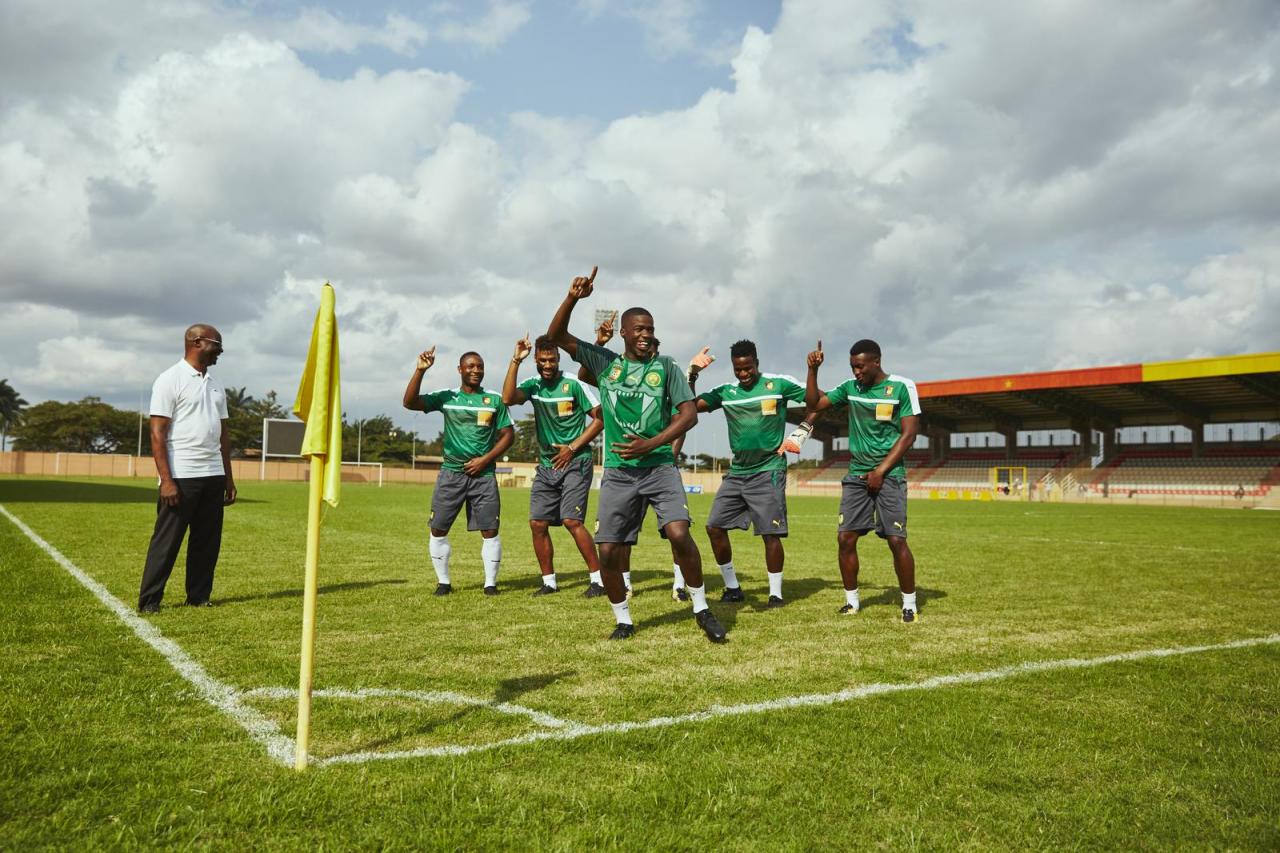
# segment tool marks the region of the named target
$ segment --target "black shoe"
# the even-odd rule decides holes
[[[145,615],[158,613],[160,610],[160,604],[147,604],[139,607],[138,612]]]
[[[710,609],[706,609],[694,615],[697,623],[712,642],[724,642],[726,638],[727,634],[724,628],[716,618]]]
[[[690,596],[686,589],[682,587],[678,588],[673,588],[672,593],[672,600],[675,601],[686,602],[690,600]]]
[[[490,586],[485,586],[483,589],[483,594],[487,596],[495,596],[499,593],[495,584]]]
[[[214,607],[213,603],[209,600],[199,601],[200,602],[188,601],[186,602],[186,606],[191,607]]]
[[[836,612],[842,615],[855,615],[859,612],[859,608],[852,604],[847,603]]]
[[[618,623],[609,638],[611,640],[623,640],[632,638],[635,633],[635,627],[631,624]]]
[[[583,595],[587,598],[592,598],[606,595],[606,591],[601,584],[594,583],[590,583]]]
[[[531,595],[534,597],[543,596],[553,594],[559,591],[557,587],[551,587],[544,584]]]
[[[721,602],[728,602],[739,603],[745,601],[745,596],[740,587],[736,587],[728,588],[727,586],[724,590],[720,599]]]
[[[439,583],[432,594],[435,596],[444,596],[449,594],[453,591],[450,583]]]
[[[902,619],[903,623],[912,623],[917,622],[918,618],[915,610],[908,608],[904,608],[902,612]]]
[[[785,603],[783,599],[778,596],[770,595],[766,604],[767,608],[774,609],[783,607]]]

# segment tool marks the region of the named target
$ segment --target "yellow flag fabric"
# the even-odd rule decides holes
[[[342,442],[342,411],[340,389],[339,342],[335,311],[335,291],[327,282],[321,291],[321,304],[316,317],[306,363],[293,411],[306,425],[301,451],[303,457],[323,457],[324,463],[323,499],[332,506],[338,506],[341,478]]]

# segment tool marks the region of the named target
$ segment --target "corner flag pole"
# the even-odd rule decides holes
[[[319,539],[322,500],[334,507],[338,505],[340,485],[342,427],[338,336],[333,288],[326,282],[321,293],[321,305],[317,314],[306,363],[293,412],[307,424],[300,454],[310,459],[307,539],[298,704],[298,722],[294,767],[301,772],[308,764],[318,582]]]

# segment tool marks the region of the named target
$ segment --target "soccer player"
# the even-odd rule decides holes
[[[502,550],[499,535],[500,499],[495,477],[495,461],[513,444],[514,432],[508,411],[499,394],[481,387],[485,373],[483,358],[476,352],[464,352],[459,361],[460,388],[421,394],[423,376],[435,361],[435,346],[420,354],[404,395],[403,404],[406,409],[425,412],[442,411],[444,418],[444,462],[433,492],[431,507],[429,553],[438,582],[434,595],[443,596],[453,592],[449,567],[451,551],[447,533],[465,503],[468,530],[481,532],[485,595],[496,595]]]
[[[707,605],[699,551],[689,531],[690,518],[682,483],[669,444],[697,422],[696,408],[686,378],[670,357],[653,355],[654,319],[645,308],[630,308],[622,314],[620,333],[626,347],[623,355],[581,340],[568,332],[568,323],[578,301],[592,294],[596,268],[589,277],[576,277],[550,325],[546,335],[598,378],[602,406],[606,456],[599,502],[596,540],[600,553],[603,581],[618,624],[610,638],[623,640],[635,635],[622,575],[621,546],[634,544],[646,505],[652,505],[659,521],[680,557],[697,624],[714,643],[725,640],[726,632]]]
[[[592,537],[584,524],[593,472],[591,443],[603,428],[598,400],[588,385],[560,371],[560,350],[546,337],[539,337],[531,346],[527,336],[517,342],[503,385],[502,402],[510,406],[532,401],[540,457],[531,491],[529,518],[534,550],[544,583],[533,595],[538,596],[556,593],[558,588],[553,562],[554,550],[548,527],[563,525],[573,538],[588,567],[591,579],[585,597],[603,595],[599,560]],[[533,353],[538,374],[517,385],[520,363]]]
[[[907,493],[904,457],[918,435],[921,406],[914,381],[904,377],[885,373],[881,364],[881,349],[875,341],[863,338],[850,347],[850,366],[854,376],[824,394],[818,387],[818,371],[823,359],[821,339],[807,358],[808,370],[805,399],[809,410],[807,426],[817,414],[834,406],[847,406],[851,460],[848,473],[843,479],[838,532],[839,563],[847,602],[838,613],[853,615],[859,611],[857,538],[874,529],[889,545],[902,595],[902,621],[909,624],[917,620],[914,556],[907,544]],[[803,426],[794,431],[787,445],[798,448],[807,434]]]
[[[743,602],[745,598],[736,575],[727,529],[747,529],[749,522],[763,541],[769,585],[768,608],[783,607],[782,585],[784,557],[782,539],[788,535],[786,500],[787,459],[779,452],[787,432],[786,412],[789,403],[803,403],[806,391],[793,376],[760,373],[756,345],[750,340],[739,340],[731,346],[730,353],[735,382],[725,383],[698,396],[697,406],[699,413],[723,409],[729,433],[729,442],[733,455],[730,469],[716,494],[706,528],[725,586],[721,602]],[[691,364],[691,384],[701,368]]]

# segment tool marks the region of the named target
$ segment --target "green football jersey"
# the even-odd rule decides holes
[[[578,339],[576,360],[596,376],[604,421],[605,468],[642,468],[675,463],[671,445],[665,444],[638,459],[624,460],[613,451],[613,443],[625,443],[627,433],[646,438],[654,437],[669,425],[675,407],[694,398],[683,372],[669,356],[658,356],[644,362],[632,361],[606,348]]]
[[[424,412],[442,411],[444,418],[443,445],[444,461],[442,468],[461,472],[466,461],[489,453],[493,448],[500,430],[511,425],[509,413],[499,393],[483,389],[473,394],[457,389],[447,389],[420,395]],[[491,464],[480,476],[493,476],[495,465]]]
[[[853,378],[847,380],[825,394],[833,405],[848,405],[850,475],[860,475],[870,472],[882,462],[901,435],[901,418],[922,413],[916,387],[912,380],[896,375],[887,375],[876,385],[866,388],[859,386]],[[904,462],[900,460],[886,476],[905,479],[906,471]]]
[[[591,388],[578,380],[562,372],[549,382],[536,375],[519,384],[516,388],[525,395],[533,408],[541,465],[551,467],[558,451],[555,445],[568,445],[585,431],[588,412],[598,406],[599,402]],[[575,458],[591,455],[591,448],[585,445]]]
[[[788,425],[786,419],[788,403],[804,403],[805,389],[794,377],[762,373],[751,388],[744,390],[738,382],[726,383],[699,395],[711,412],[723,407],[729,433],[729,441],[733,456],[729,473],[743,475],[776,470],[787,470],[787,459],[776,452],[786,436]]]

